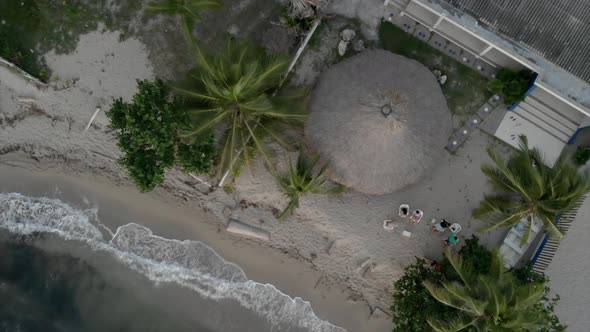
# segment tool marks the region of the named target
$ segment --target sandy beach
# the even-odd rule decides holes
[[[235,191],[214,190],[177,169],[170,170],[163,185],[149,194],[140,194],[117,161],[121,154],[105,113],[114,98],[130,99],[136,91],[136,79],[171,78],[177,73],[162,65],[170,60],[162,49],[178,40],[169,37],[171,24],[167,22],[166,28],[151,36],[121,38],[120,32],[99,30],[81,36],[75,51],[69,54],[46,53],[47,62],[55,77],[46,87],[38,88],[12,71],[0,66],[0,190],[61,199],[79,208],[97,208],[99,218],[112,230],[131,222],[143,225],[164,238],[197,240],[207,244],[228,261],[238,264],[250,279],[263,283],[270,283],[286,294],[309,301],[318,316],[350,331],[390,331],[392,324],[388,316],[393,282],[403,274],[403,269],[418,256],[440,258],[444,247],[441,236],[430,231],[430,219],[445,218],[463,224],[462,237],[470,237],[482,223],[471,218],[471,213],[486,190],[486,180],[479,167],[490,160],[484,151],[491,144],[503,149],[487,134],[476,131],[455,155],[444,153],[437,168],[420,181],[400,191],[384,195],[367,195],[350,190],[337,197],[304,197],[295,215],[280,223],[274,215],[287,204],[273,178],[258,160],[231,182]],[[392,232],[382,229],[383,220],[394,218],[398,206],[403,203],[425,211],[424,220],[418,225],[402,224]],[[252,240],[225,232],[225,228],[230,218],[266,230],[270,235],[270,241]],[[309,67],[300,66],[294,75],[301,82],[312,85],[317,76]],[[497,246],[506,230],[477,235],[488,247]],[[343,15],[365,15],[377,24],[380,13],[367,13],[357,8],[360,2],[351,1],[356,9],[351,12],[341,9]],[[280,150],[275,161],[278,169],[285,169],[286,153]],[[85,129],[96,109],[101,109],[89,128]],[[236,6],[228,6],[228,15],[237,15]],[[154,20],[145,29],[157,29]],[[411,232],[411,237],[402,236],[402,231]],[[248,25],[248,20],[244,18],[239,24]],[[206,34],[209,30],[204,28],[197,33]],[[206,16],[204,20],[209,23],[214,18]],[[271,15],[266,10],[259,15]]]
[[[53,169],[43,171],[2,165],[0,169],[0,192],[17,192],[34,197],[58,198],[80,209],[96,208],[99,220],[112,230],[131,222],[148,227],[157,235],[172,239],[200,241],[211,247],[225,259],[238,265],[244,270],[249,278],[258,282],[271,284],[292,297],[300,297],[311,303],[318,316],[350,331],[388,331],[391,327],[388,319],[377,319],[369,320],[370,310],[364,303],[351,300],[349,292],[334,285],[324,285],[321,281],[321,273],[307,264],[281,251],[267,249],[265,245],[246,239],[240,239],[223,232],[217,218],[213,215],[181,203],[173,198],[155,194],[141,194],[129,187],[115,186],[99,178],[84,176],[72,177]]]

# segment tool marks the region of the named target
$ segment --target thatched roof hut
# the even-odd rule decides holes
[[[305,132],[309,143],[329,165],[329,174],[332,179],[347,186],[368,194],[382,194],[392,192],[418,181],[437,163],[442,161],[444,148],[452,130],[451,116],[440,87],[434,75],[426,67],[415,61],[384,50],[367,50],[335,65],[322,74],[311,99],[311,113],[305,125]]]

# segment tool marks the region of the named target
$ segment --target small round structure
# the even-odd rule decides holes
[[[416,182],[437,163],[441,162],[442,153],[452,129],[451,115],[440,87],[435,77],[426,67],[415,61],[384,50],[368,50],[331,67],[320,77],[320,81],[313,94],[311,102],[311,113],[305,125],[306,136],[311,145],[329,165],[329,174],[332,179],[347,186],[368,194],[382,194],[392,192]]]

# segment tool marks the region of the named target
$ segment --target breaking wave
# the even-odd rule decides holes
[[[4,228],[12,233],[25,236],[41,233],[55,234],[64,239],[84,242],[94,250],[109,252],[132,269],[143,274],[156,284],[164,282],[179,284],[196,292],[202,297],[213,300],[232,300],[266,318],[276,331],[285,331],[295,327],[316,332],[340,332],[345,330],[320,319],[314,313],[309,303],[299,298],[292,298],[276,289],[273,285],[258,283],[248,279],[242,269],[235,264],[227,262],[208,246],[198,241],[182,241],[164,238],[154,235],[149,228],[133,223],[119,227],[114,234],[109,231],[101,232],[98,221],[94,224],[91,215],[84,211],[76,209],[56,199],[27,197],[17,193],[0,193],[0,228]]]

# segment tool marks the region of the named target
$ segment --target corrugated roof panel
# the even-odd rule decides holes
[[[491,29],[535,51],[546,58],[584,80],[590,83],[590,0],[452,0],[443,0],[451,5],[473,16],[484,23]]]

